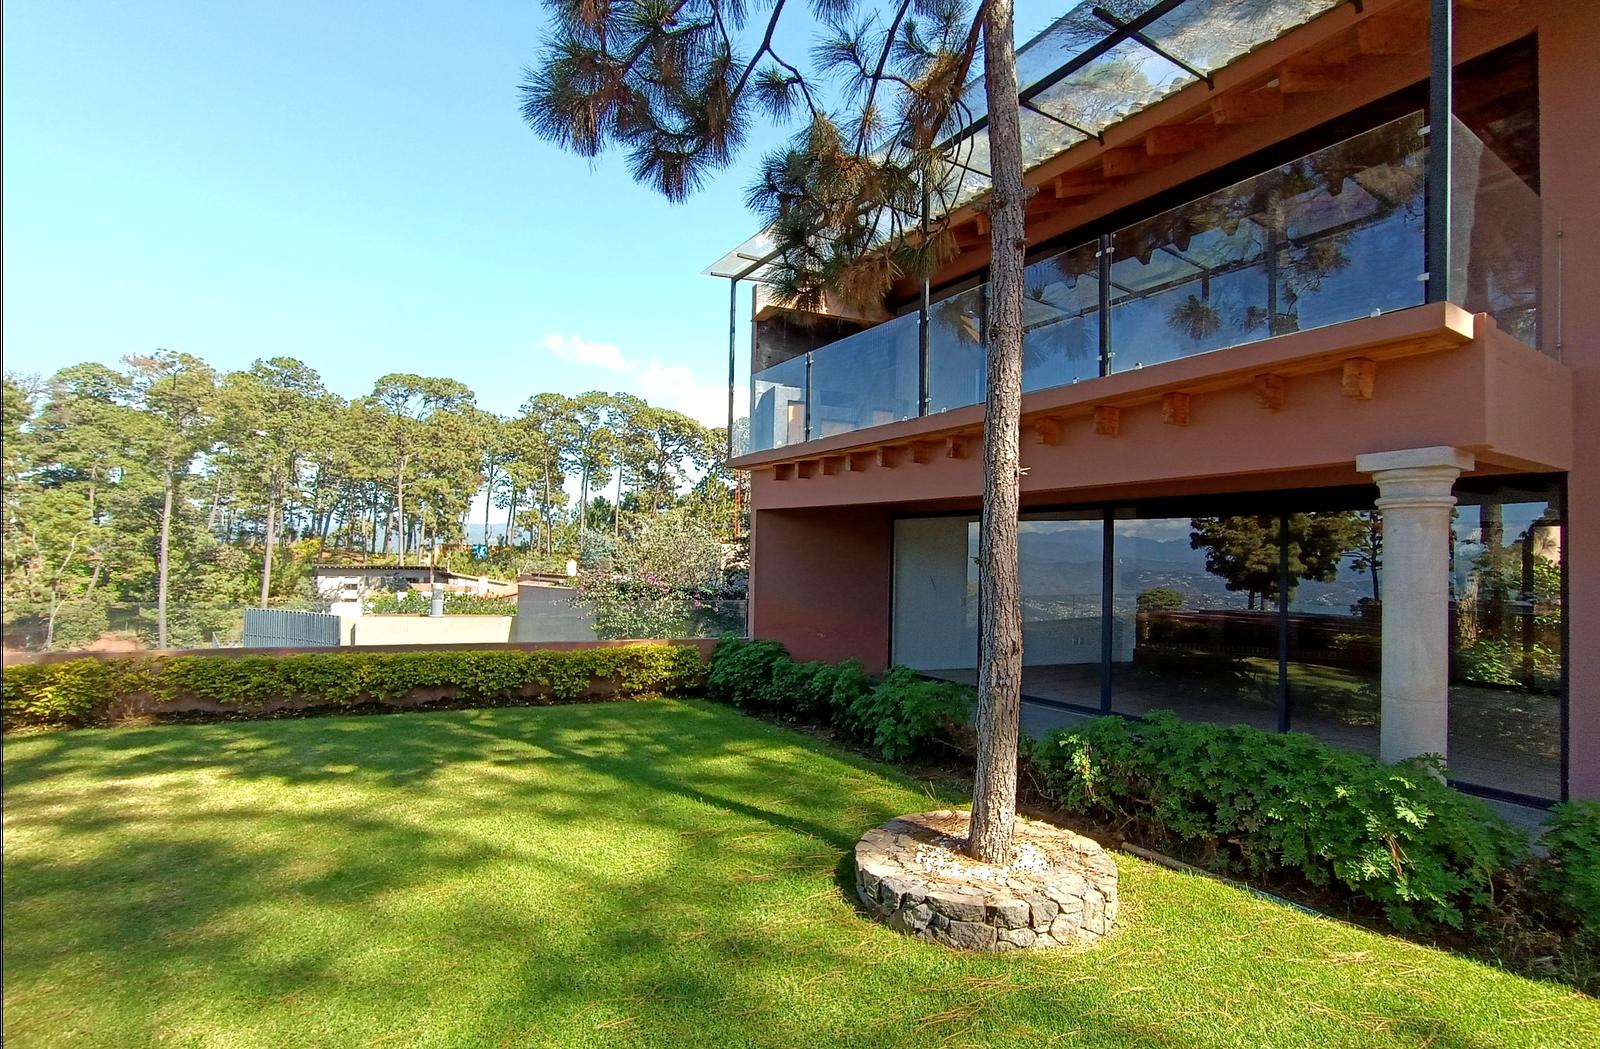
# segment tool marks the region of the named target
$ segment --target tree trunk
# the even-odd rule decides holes
[[[406,544],[406,528],[403,510],[403,481],[406,458],[402,457],[397,471],[396,486],[396,527],[398,563],[403,566],[405,562]]]
[[[1012,0],[989,0],[984,18],[984,53],[993,193],[990,205],[991,243],[991,283],[988,298],[987,339],[988,388],[984,432],[985,487],[980,528],[980,642],[977,721],[978,749],[969,852],[983,863],[1010,864],[1015,814],[1021,680],[1023,655],[1018,571],[1020,462],[1021,317],[1026,230]]]
[[[214,534],[220,523],[220,517],[222,485],[222,473],[219,469],[216,474],[212,498],[207,517],[207,530]],[[92,489],[91,491],[91,503],[92,501]]]
[[[552,544],[550,512],[551,505],[549,460],[545,459],[543,465],[543,498],[541,508],[541,522],[543,533],[543,554],[547,557],[551,554]]]
[[[276,480],[269,480],[268,500],[265,524],[266,530],[264,542],[264,556],[260,590],[259,608],[268,608],[275,542],[277,505],[278,497]]]
[[[587,465],[581,470],[580,488],[580,509],[579,530],[580,536],[586,534],[587,528],[588,493],[589,489],[589,469]]]
[[[485,511],[483,535],[483,545],[486,547],[490,545],[490,514],[492,502],[493,482],[495,472],[492,466],[486,471],[485,502]]]
[[[168,648],[167,610],[171,522],[176,488],[175,466],[168,464],[158,550],[158,599],[157,603],[158,623],[158,649]]]

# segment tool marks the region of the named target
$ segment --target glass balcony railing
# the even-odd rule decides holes
[[[1414,113],[1252,178],[1029,265],[1025,273],[1023,385],[1027,393],[1268,338],[1415,306],[1425,301],[1426,132],[1421,114]],[[988,285],[978,285],[930,304],[925,334],[918,314],[906,314],[752,376],[752,452],[980,403],[986,392],[985,314]],[[1492,313],[1504,331],[1537,346],[1540,198],[1522,177],[1457,121],[1453,127],[1451,299],[1471,311]]]
[[[1458,120],[1452,117],[1451,300],[1472,312],[1492,314],[1500,328],[1528,346],[1540,346],[1538,321],[1542,256],[1542,210],[1538,192]]]

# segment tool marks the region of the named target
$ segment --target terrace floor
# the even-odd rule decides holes
[[[701,702],[650,702],[62,732],[7,738],[4,748],[4,1040],[8,1046],[570,1046],[585,1045],[1024,1046],[1572,1046],[1600,1044],[1600,1002],[1465,959],[1287,908],[1216,882],[1121,857],[1123,914],[1116,934],[1091,950],[972,956],[909,940],[863,918],[842,890],[850,851],[862,829],[932,804],[923,785],[801,735]]]

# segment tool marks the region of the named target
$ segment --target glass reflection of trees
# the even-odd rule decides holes
[[[1120,366],[1146,364],[1420,302],[1424,167],[1420,114],[1414,114],[1115,233],[1111,292],[1115,349],[1139,357]],[[1364,262],[1360,274],[1343,280],[1357,256]]]

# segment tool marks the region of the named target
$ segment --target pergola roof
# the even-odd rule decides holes
[[[1024,167],[1033,167],[1088,139],[1100,139],[1105,131],[1194,82],[1208,80],[1215,71],[1347,1],[1341,0],[1083,0],[1017,51]],[[930,203],[935,218],[968,204],[989,190],[988,134],[984,87],[980,78],[968,86],[964,98],[971,120],[946,141],[952,170],[944,193]],[[774,255],[770,236],[764,231],[744,242],[703,272],[717,277],[758,279]]]

